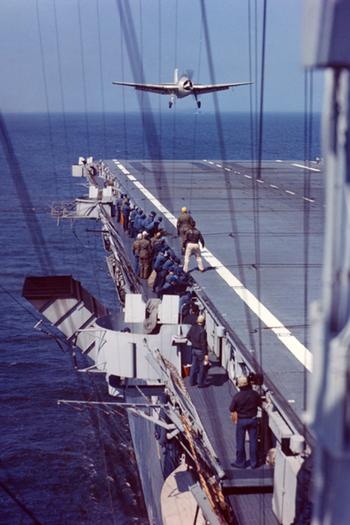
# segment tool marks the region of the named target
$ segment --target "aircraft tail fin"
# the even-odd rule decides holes
[[[174,84],[177,84],[178,82],[178,68],[175,68],[174,71]]]

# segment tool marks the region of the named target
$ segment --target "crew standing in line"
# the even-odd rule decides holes
[[[196,228],[196,224],[193,220],[193,226],[186,231],[184,244],[185,248],[184,266],[183,268],[184,272],[188,272],[189,265],[189,261],[192,254],[195,255],[199,271],[204,272],[204,268],[201,256],[201,251],[200,244],[204,247],[205,245],[203,237],[200,231]]]
[[[198,387],[202,389],[205,385],[205,379],[209,364],[208,352],[207,335],[206,331],[204,327],[205,319],[203,315],[199,315],[196,320],[196,324],[192,325],[187,335],[187,339],[191,342],[192,348],[192,362],[190,374],[190,385],[195,387],[198,378]]]
[[[239,468],[246,468],[247,464],[246,460],[245,443],[245,436],[247,430],[249,434],[250,465],[252,469],[258,468],[257,447],[257,430],[258,426],[257,413],[257,409],[261,406],[262,402],[261,398],[257,392],[252,389],[247,377],[242,376],[238,378],[238,386],[240,391],[234,395],[230,405],[230,410],[233,420],[236,424],[236,462],[232,463],[233,466]]]
[[[187,230],[191,228],[191,227],[195,225],[195,222],[190,213],[187,209],[186,207],[182,207],[181,212],[177,220],[177,233],[181,240],[181,246],[182,254],[184,254],[185,246],[184,248],[185,237]]]

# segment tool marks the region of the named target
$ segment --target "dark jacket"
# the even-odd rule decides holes
[[[196,324],[192,326],[191,327],[187,335],[187,339],[191,342],[193,348],[195,348],[200,349],[204,351],[206,355],[208,354],[207,335],[205,328],[202,325]]]
[[[261,398],[256,391],[252,390],[251,386],[247,385],[247,386],[241,388],[240,390],[233,398],[230,405],[230,412],[238,412],[238,419],[247,418],[252,418],[256,417],[257,413],[257,409],[262,403]]]
[[[201,242],[202,246],[204,247],[205,245],[204,240],[200,231],[196,228],[191,228],[186,231],[185,240],[185,244],[190,243],[196,243]]]

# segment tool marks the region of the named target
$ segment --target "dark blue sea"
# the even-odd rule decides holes
[[[59,399],[107,400],[104,377],[79,373],[74,369],[70,352],[61,349],[52,337],[32,329],[38,319],[37,314],[20,295],[25,276],[51,274],[72,275],[112,310],[118,307],[107,272],[99,234],[90,230],[98,230],[98,224],[82,221],[56,223],[50,214],[51,204],[61,201],[71,201],[87,192],[81,180],[72,179],[70,167],[81,156],[92,155],[96,158],[118,158],[122,159],[160,157],[170,159],[192,158],[203,159],[249,159],[256,156],[256,120],[247,114],[225,114],[219,117],[204,113],[183,113],[173,112],[140,116],[136,114],[5,115],[0,150],[1,180],[0,202],[1,224],[1,253],[0,310],[1,314],[0,379],[1,388],[0,479],[0,525],[22,525],[37,523],[48,525],[115,524],[147,523],[147,519],[128,430],[127,417],[107,408],[95,409],[80,407],[75,409],[57,404]],[[297,114],[267,114],[264,119],[262,152],[265,159],[304,159],[307,152],[311,159],[320,156],[319,115],[312,118],[312,147],[306,149],[304,137],[304,116]],[[87,365],[80,359],[80,368]]]

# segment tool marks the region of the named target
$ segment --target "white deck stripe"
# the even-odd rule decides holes
[[[289,190],[285,190],[286,193],[291,195],[295,195],[295,192]]]
[[[309,167],[301,164],[300,164],[295,163],[291,165],[297,167],[304,169],[305,169],[316,172],[320,172],[321,170],[314,168]]]
[[[270,187],[274,189],[279,189],[279,187],[275,185],[271,184],[270,183]]]
[[[237,277],[229,270],[205,247],[202,251],[202,255],[208,264],[215,269],[218,274],[226,283],[242,300],[251,310],[276,336],[281,342],[307,370],[311,371],[312,367],[312,354],[279,320],[276,316],[275,316],[257,299],[253,293],[249,291]],[[134,184],[149,200],[169,221],[176,228],[177,219],[170,211],[165,208],[157,198],[138,181],[132,180],[136,178],[128,173],[124,166],[118,162],[117,166],[123,173],[127,172],[126,175]]]
[[[249,179],[253,178],[249,175],[246,174],[243,176]]]
[[[314,199],[306,197],[303,197],[304,200],[312,203],[314,202]]]

